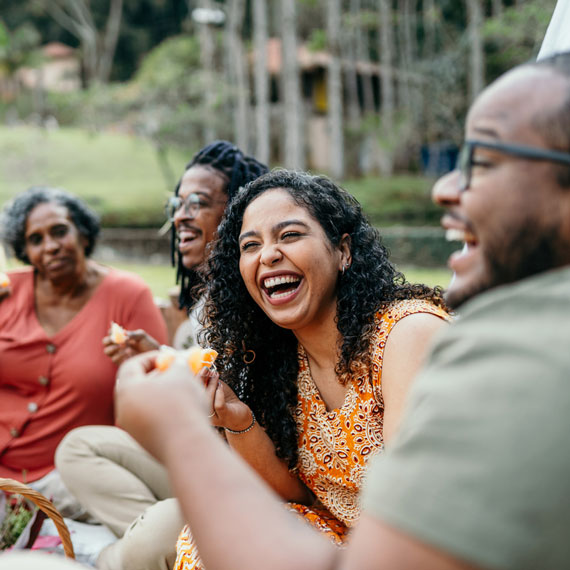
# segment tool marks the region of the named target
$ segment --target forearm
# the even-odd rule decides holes
[[[229,444],[266,482],[277,493],[285,500],[306,504],[312,502],[312,495],[298,477],[290,472],[285,461],[277,457],[274,444],[261,426],[256,422],[253,428],[246,433],[236,434],[226,431],[227,440]]]
[[[237,455],[231,452],[208,426],[202,425],[188,417],[188,424],[177,431],[168,442],[165,457],[165,462],[170,474],[174,491],[180,502],[185,518],[189,524],[206,567],[213,569],[249,568],[253,570],[271,568],[277,570],[290,568],[320,570],[332,568],[337,549],[323,536],[309,527],[288,511],[278,498]],[[225,549],[219,545],[232,545]]]

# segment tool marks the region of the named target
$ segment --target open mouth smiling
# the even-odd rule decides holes
[[[282,299],[295,293],[299,288],[302,281],[302,277],[294,274],[288,274],[284,275],[279,275],[265,278],[261,280],[261,287],[263,291],[270,299],[275,300]]]

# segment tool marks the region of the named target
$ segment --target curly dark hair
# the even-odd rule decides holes
[[[207,298],[204,318],[207,325],[201,338],[217,351],[220,376],[253,411],[275,445],[277,454],[293,468],[297,460],[297,434],[293,414],[296,406],[298,365],[297,340],[292,332],[273,323],[250,296],[241,277],[239,267],[240,251],[238,241],[244,213],[248,205],[265,191],[278,188],[286,190],[294,201],[308,211],[320,224],[333,247],[338,247],[344,234],[350,235],[352,264],[344,274],[339,273],[337,285],[337,326],[342,338],[341,354],[336,369],[340,382],[360,363],[368,366],[371,361],[369,347],[374,328],[374,315],[396,299],[427,299],[441,307],[445,306],[441,290],[407,283],[389,260],[387,249],[382,245],[379,232],[369,224],[357,200],[326,177],[282,170],[275,170],[248,184],[231,203],[218,230],[218,236],[209,259],[206,276]],[[251,356],[250,349],[257,353],[254,362],[248,365],[244,362]]]
[[[184,169],[184,173],[194,166],[199,165],[209,168],[221,175],[226,182],[224,190],[230,201],[241,187],[263,174],[268,172],[268,167],[250,156],[246,155],[230,142],[219,140],[209,144],[196,153]],[[186,268],[182,262],[182,257],[179,252],[175,227],[172,224],[171,233],[171,257],[172,265],[177,267],[176,282],[180,284],[180,290],[179,303],[180,307],[190,309],[199,297],[202,280],[201,272],[193,268]],[[182,181],[182,177],[177,184],[173,193],[178,194]]]
[[[85,237],[87,241],[85,249],[85,256],[90,256],[95,246],[100,230],[100,221],[98,215],[93,211],[79,198],[61,189],[39,186],[35,186],[16,196],[4,209],[0,217],[1,239],[11,247],[17,259],[27,264],[31,263],[25,251],[26,243],[25,237],[27,220],[30,213],[37,205],[44,203],[53,203],[58,204],[66,208],[73,223],[81,235]]]

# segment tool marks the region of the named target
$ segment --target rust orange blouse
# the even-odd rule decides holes
[[[106,334],[112,320],[129,329],[142,328],[162,343],[166,342],[166,327],[149,289],[139,277],[122,271],[110,270],[86,304],[65,327],[53,336],[48,337],[36,318],[34,299],[32,268],[10,272],[13,295],[0,302],[0,476],[22,480],[22,469],[27,470],[26,481],[33,482],[54,468],[54,452],[59,442],[70,429],[87,424],[114,424],[113,392],[117,368],[103,352],[102,339]]]

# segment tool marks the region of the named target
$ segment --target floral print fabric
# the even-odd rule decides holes
[[[375,329],[371,343],[371,367],[360,366],[348,380],[345,400],[340,408],[328,411],[311,376],[308,361],[303,348],[299,345],[298,400],[295,415],[299,437],[299,458],[297,468],[298,476],[316,496],[317,502],[311,506],[289,503],[288,507],[296,512],[310,524],[325,534],[336,544],[341,545],[345,540],[348,529],[356,523],[360,515],[358,496],[369,459],[383,449],[383,438],[382,359],[387,338],[394,325],[403,318],[414,313],[430,313],[448,321],[449,317],[445,311],[424,300],[403,300],[392,303],[383,313],[376,314]],[[174,570],[198,570],[203,568],[187,526],[180,536],[177,547],[178,554]]]

